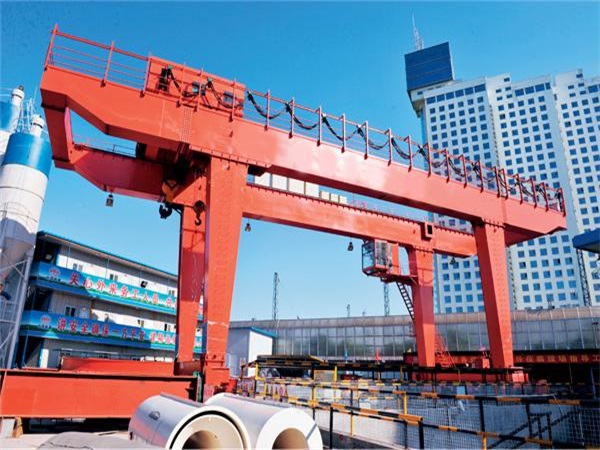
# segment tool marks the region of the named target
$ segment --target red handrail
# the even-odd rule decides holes
[[[362,151],[366,158],[372,155],[380,157],[381,147],[370,152],[370,136],[379,135],[387,141],[388,147],[385,157],[390,165],[393,161],[392,145],[396,142],[405,142],[408,147],[408,169],[413,170],[415,154],[411,144],[417,144],[421,153],[426,152],[427,170],[429,175],[434,174],[433,168],[432,154],[440,154],[446,161],[446,177],[448,181],[452,178],[450,171],[451,161],[447,149],[441,151],[430,147],[427,143],[421,146],[409,137],[403,138],[394,136],[390,130],[384,131],[369,126],[366,120],[363,125],[347,120],[344,113],[339,117],[324,114],[322,108],[312,109],[296,104],[294,98],[290,102],[272,96],[269,91],[265,94],[245,89],[244,94],[249,94],[266,100],[265,130],[272,126],[271,118],[272,102],[278,103],[291,110],[288,133],[292,137],[297,134],[314,139],[320,146],[324,141],[322,123],[324,119],[341,123],[341,152],[347,151],[350,143],[353,150]],[[120,76],[111,75],[112,58],[115,53],[147,62],[145,70],[115,62],[121,68],[144,74],[141,90],[142,94],[147,94],[152,66],[151,62],[164,63],[182,71],[182,81],[192,73],[194,77],[198,77],[198,72],[159,58],[143,56],[116,48],[113,41],[110,46],[61,32],[56,25],[53,30],[45,61],[44,66],[54,65],[53,52],[56,36],[108,51],[104,73],[100,78],[104,84],[112,78],[127,83],[126,77],[141,81],[142,77],[136,74],[130,74],[123,70],[114,69]],[[462,162],[462,174],[464,186],[476,187],[482,190],[489,190],[486,185],[487,181],[483,174],[485,171],[494,173],[497,194],[502,196],[500,175],[496,166],[491,167],[485,166],[479,161],[474,162],[460,154],[456,159]],[[312,134],[294,126],[294,113],[297,109],[315,115],[318,123],[318,135],[315,139]],[[516,198],[522,202],[524,201],[523,183],[531,184],[533,191],[533,202],[536,207],[538,203],[535,180],[531,179],[523,179],[518,175],[507,175],[516,180],[519,192]],[[236,100],[238,83],[215,78],[213,82],[218,92],[224,92],[218,88],[234,89],[234,96],[231,114],[232,119],[237,105]],[[471,182],[467,173],[467,166],[479,168],[479,187],[477,180]],[[544,182],[542,188],[546,210],[551,210],[548,192],[552,189]],[[505,185],[505,198],[515,197],[511,192],[506,173],[502,171]],[[182,93],[172,94],[165,92],[160,94],[182,104]],[[64,49],[97,60],[102,60],[102,58],[57,45],[56,49]],[[88,69],[76,67],[60,61],[56,67],[67,66],[74,70],[94,72]],[[361,130],[362,137],[356,131],[348,138],[347,129],[348,125]],[[565,213],[564,199],[560,197],[558,203],[559,212]],[[361,140],[364,140],[364,149],[356,148]],[[93,62],[75,61],[92,66]],[[560,196],[563,191],[559,188],[556,195]],[[198,98],[196,107],[200,106],[200,99]],[[59,56],[68,59],[64,54]],[[204,75],[201,70],[200,79]],[[243,102],[242,107],[249,102]],[[130,85],[135,81],[129,81]]]

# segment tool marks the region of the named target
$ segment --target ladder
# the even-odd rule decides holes
[[[453,367],[455,366],[449,351],[445,340],[441,334],[436,331],[434,344],[436,363],[444,368]],[[413,323],[413,327],[415,320],[414,313],[414,307],[411,295],[405,285],[399,282],[396,282],[398,289]]]
[[[407,309],[408,313],[411,318],[411,319],[414,324],[414,311],[412,299],[405,285],[399,282],[395,282],[398,288],[405,305]]]

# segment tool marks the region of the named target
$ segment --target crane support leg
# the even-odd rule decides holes
[[[428,250],[414,249],[409,249],[408,254],[410,269],[411,273],[417,274],[417,280],[412,286],[413,291],[414,323],[417,346],[417,353],[420,366],[431,367],[435,367],[435,332],[434,313],[433,290],[433,252]]]
[[[513,367],[513,350],[508,279],[506,255],[506,245],[504,228],[498,224],[484,223],[474,225],[475,238],[477,247],[486,316],[492,363],[493,367],[500,368],[506,368]]]
[[[224,366],[236,267],[242,216],[243,194],[246,185],[248,169],[246,165],[231,161],[213,157],[207,169],[206,250],[205,261],[206,267],[204,291],[203,319],[205,323],[204,346],[204,366],[205,384],[216,387],[229,382],[229,370]]]
[[[196,214],[192,207],[185,205],[183,209],[181,218],[179,272],[178,289],[178,297],[176,327],[177,335],[176,362],[176,371],[183,372],[181,368],[182,364],[192,361],[199,310],[200,301],[205,271],[205,224],[196,225]]]

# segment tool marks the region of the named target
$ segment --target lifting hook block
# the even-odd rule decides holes
[[[206,207],[205,203],[199,200],[194,203],[193,207],[192,207],[195,213],[196,217],[195,224],[198,226],[202,225],[201,214],[205,211]]]

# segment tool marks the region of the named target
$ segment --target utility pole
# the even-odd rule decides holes
[[[273,291],[272,314],[272,320],[277,322],[278,318],[278,293],[280,280],[277,272],[274,273],[273,286]]]
[[[389,287],[388,283],[383,283],[384,304],[384,316],[389,316],[390,314],[390,304],[389,291]]]

